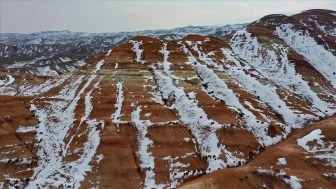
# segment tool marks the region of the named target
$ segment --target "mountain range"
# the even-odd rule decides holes
[[[237,25],[213,26],[190,26],[171,29],[150,30],[129,32],[105,33],[93,33],[62,31],[47,31],[28,34],[8,33],[2,33],[0,36],[0,69],[9,69],[13,71],[17,71],[39,75],[52,76],[72,71],[80,66],[92,60],[109,49],[122,44],[133,36],[148,36],[161,39],[169,40],[181,38],[189,34],[194,34],[217,37],[230,34],[247,25],[248,24],[235,24]]]

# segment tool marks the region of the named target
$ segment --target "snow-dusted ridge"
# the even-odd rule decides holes
[[[315,40],[310,35],[308,31],[295,30],[292,24],[284,24],[276,28],[275,34],[277,35],[293,48],[300,54],[323,75],[330,81],[336,89],[336,73],[335,75],[336,67],[336,58],[333,53],[327,50],[322,46],[317,44]]]
[[[260,122],[253,113],[246,109],[240,102],[238,98],[231,89],[229,89],[226,83],[221,79],[217,75],[214,71],[210,69],[206,66],[207,65],[216,67],[220,71],[224,71],[223,66],[219,65],[210,58],[208,58],[209,54],[205,54],[201,52],[197,47],[197,43],[192,47],[199,55],[199,60],[203,61],[206,65],[204,65],[201,65],[197,60],[187,49],[182,43],[182,50],[189,55],[189,62],[191,62],[196,72],[201,80],[207,87],[205,90],[216,100],[225,102],[226,105],[235,109],[238,113],[242,113],[244,122],[246,125],[248,130],[254,134],[260,144],[268,146],[276,143],[280,141],[282,137],[281,136],[277,136],[273,138],[267,135],[267,129],[269,125],[266,122],[265,124]],[[193,45],[190,41],[188,45]],[[200,44],[202,42],[197,42]]]
[[[87,135],[87,142],[84,143],[82,154],[78,154],[79,158],[72,161],[65,161],[62,159],[69,155],[70,155],[68,147],[76,136],[71,136],[68,142],[65,140],[68,134],[68,130],[74,126],[75,114],[75,110],[81,95],[85,90],[97,76],[97,74],[104,62],[104,60],[100,60],[97,64],[95,68],[90,75],[85,84],[76,95],[76,90],[84,80],[83,76],[75,77],[69,84],[65,85],[57,96],[50,98],[49,104],[45,107],[35,107],[34,109],[35,115],[40,119],[40,124],[38,125],[36,139],[39,143],[35,144],[39,146],[37,154],[39,157],[38,166],[35,168],[33,177],[27,188],[34,188],[48,185],[52,187],[69,186],[75,188],[80,188],[80,182],[85,179],[86,172],[91,170],[90,163],[100,142],[98,124],[103,128],[104,126],[104,121],[98,121],[95,119],[88,119],[93,107],[91,101],[91,94],[93,89],[85,96],[85,115],[82,117],[81,122],[78,127],[85,121],[87,125],[87,129],[85,132]],[[95,89],[99,86],[99,80],[94,86]]]
[[[266,146],[270,145],[275,144],[283,138],[280,136],[276,136],[273,138],[267,135],[269,125],[267,123],[263,123],[258,120],[255,115],[245,108],[239,101],[239,100],[231,89],[229,89],[225,82],[218,77],[213,71],[209,69],[205,66],[197,63],[195,69],[197,73],[201,79],[203,83],[207,85],[207,92],[213,92],[212,96],[217,100],[221,100],[225,102],[225,104],[238,110],[238,112],[243,114],[243,119],[245,123],[248,130],[254,134],[254,135],[261,144]]]
[[[290,63],[287,57],[289,48],[276,43],[273,43],[270,47],[266,48],[264,47],[258,42],[256,37],[251,37],[251,33],[249,33],[245,30],[240,30],[234,34],[230,42],[233,52],[246,61],[247,64],[251,66],[255,69],[264,77],[275,83],[284,89],[304,98],[323,113],[330,114],[335,111],[332,104],[329,104],[321,100],[311,89],[307,82],[303,79],[301,75],[297,73],[292,63]]]
[[[40,94],[48,91],[53,88],[58,86],[68,79],[71,75],[69,74],[65,74],[60,77],[60,78],[48,80],[45,82],[37,86],[30,85],[28,84],[19,86],[18,95],[21,96],[32,96]]]
[[[200,149],[199,150],[202,156],[214,156],[214,158],[207,158],[209,165],[206,172],[211,172],[220,168],[227,167],[229,162],[226,163],[218,157],[225,151],[225,145],[218,145],[219,141],[216,135],[215,131],[220,128],[225,126],[220,124],[213,120],[207,118],[207,116],[203,109],[198,107],[197,103],[189,99],[184,91],[184,89],[180,87],[176,87],[173,83],[171,78],[163,75],[160,71],[154,70],[154,76],[163,99],[169,103],[174,102],[170,106],[170,108],[175,109],[179,116],[180,121],[184,124],[189,128],[196,139]]]
[[[270,86],[266,86],[259,82],[257,79],[243,71],[244,69],[237,60],[234,59],[234,57],[230,56],[230,51],[226,49],[222,49],[224,54],[228,55],[230,61],[236,63],[236,67],[231,66],[227,73],[234,79],[239,83],[248,91],[270,107],[274,111],[280,114],[286,123],[285,132],[287,134],[291,132],[291,128],[301,128],[308,120],[313,119],[317,119],[311,115],[301,115],[295,114],[279,96],[276,92],[274,88]]]

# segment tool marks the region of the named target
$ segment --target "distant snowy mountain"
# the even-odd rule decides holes
[[[12,33],[4,33],[0,35],[0,43],[16,45],[37,44],[30,41],[40,40],[42,39],[49,40],[54,40],[54,44],[71,41],[77,39],[81,39],[86,42],[90,42],[92,39],[101,37],[104,38],[115,38],[114,43],[121,41],[124,37],[145,36],[155,37],[157,38],[169,40],[183,37],[189,34],[194,34],[217,37],[232,33],[243,27],[244,27],[248,24],[233,24],[235,25],[215,26],[191,26],[181,27],[170,29],[145,30],[141,31],[124,32],[102,33],[71,32],[67,30],[57,31],[49,31],[37,32],[28,34]]]
[[[214,26],[191,26],[168,29],[149,30],[129,32],[99,33],[72,32],[67,30],[59,31],[45,31],[28,34],[10,33],[4,33],[0,35],[0,69],[8,69],[21,71],[41,75],[41,73],[54,73],[51,75],[59,74],[71,71],[83,62],[89,61],[96,57],[100,54],[110,49],[123,43],[134,36],[147,36],[167,40],[171,40],[178,39],[190,34],[218,37],[233,33],[247,25],[248,24],[234,24],[236,25]],[[42,70],[41,65],[35,62],[43,63],[44,69],[53,71],[42,72],[37,70]],[[66,58],[71,60],[65,64],[57,58]]]

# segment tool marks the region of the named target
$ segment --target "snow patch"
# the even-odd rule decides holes
[[[23,133],[32,132],[36,132],[36,130],[37,130],[35,126],[19,126],[16,130],[17,133]]]
[[[286,159],[284,158],[279,158],[277,161],[277,165],[286,165],[287,163]]]
[[[11,84],[15,81],[15,78],[11,75],[6,75],[5,79],[3,80],[0,79],[0,87],[3,87],[7,86]],[[0,89],[1,91],[1,88]]]
[[[316,152],[317,149],[315,148],[311,149],[307,144],[309,141],[313,141],[316,140],[317,144],[318,144],[324,147],[324,143],[321,139],[325,137],[322,134],[322,130],[320,129],[318,129],[311,132],[311,133],[303,137],[304,138],[297,139],[298,143],[299,146],[303,147],[306,151],[315,152]]]
[[[306,156],[306,158],[310,158],[311,157],[319,159],[325,160],[328,162],[328,166],[336,167],[336,143],[334,142],[324,142],[322,139],[326,137],[322,134],[322,130],[320,129],[316,129],[307,135],[299,139],[297,139],[298,143],[299,147],[300,146],[313,155],[309,156]],[[316,141],[316,142],[317,143],[312,146],[308,146],[308,142],[313,142]]]
[[[0,79],[0,95],[10,95],[12,96],[16,94],[16,92],[14,88],[11,88],[14,86],[12,85],[15,80],[15,78],[11,75],[6,75],[4,80]]]
[[[164,42],[163,46],[159,52],[162,53],[163,57],[163,59],[164,59],[162,63],[164,72],[169,75],[171,74],[170,68],[172,64],[173,63],[168,62],[169,53],[170,53],[167,49],[167,44],[165,43]]]
[[[292,189],[302,189],[302,184],[301,186],[300,182],[305,180],[301,179],[297,178],[299,177],[294,176],[290,176],[290,178],[284,178],[284,181],[291,186]]]
[[[142,45],[143,44],[142,41],[138,41],[130,40],[128,41],[133,44],[132,50],[136,53],[136,60],[137,62],[143,64],[147,62],[145,60],[141,60],[141,57],[144,50],[139,48],[141,44]]]
[[[122,116],[121,112],[122,108],[122,104],[124,99],[122,88],[122,84],[123,84],[122,82],[118,82],[116,85],[118,90],[117,101],[115,105],[114,106],[116,110],[116,112],[112,114],[111,118],[113,123],[115,123],[117,126],[117,131],[119,134],[120,129],[119,127],[120,121],[120,117]]]

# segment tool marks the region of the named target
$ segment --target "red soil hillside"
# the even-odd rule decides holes
[[[219,38],[191,35],[179,40],[166,41],[143,36],[135,37],[121,45],[110,50],[92,62],[71,73],[55,78],[42,78],[2,72],[0,80],[0,113],[1,128],[0,133],[0,188],[176,188],[180,186],[187,188],[331,188],[335,187],[335,138],[334,134],[335,117],[326,119],[335,114],[336,88],[336,64],[335,47],[331,44],[336,38],[330,27],[322,27],[336,21],[335,11],[312,10],[290,17],[275,15],[265,17],[230,36]],[[324,29],[326,33],[317,30],[317,25]],[[317,40],[316,36],[321,39],[326,39],[324,44]]]
[[[286,140],[274,146],[268,148],[252,161],[244,166],[217,171],[185,184],[181,188],[335,188],[336,180],[335,167],[335,148],[336,138],[335,134],[336,126],[336,117],[334,116],[326,120],[315,123],[304,129],[294,133]]]

